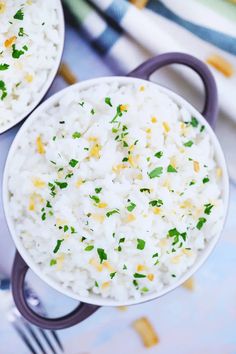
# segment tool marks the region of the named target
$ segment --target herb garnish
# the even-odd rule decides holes
[[[4,64],[0,64],[0,71],[4,71],[8,69],[9,67],[9,65],[5,63]]]
[[[23,20],[24,18],[24,14],[22,10],[23,9],[19,9],[13,17],[15,19],[19,20]]]
[[[141,239],[137,239],[137,249],[142,250],[146,247],[145,246],[146,242],[145,241]]]
[[[158,151],[158,152],[154,154],[155,157],[160,158],[163,156],[163,152],[162,151]]]
[[[153,206],[154,208],[154,206],[159,207],[162,205],[163,205],[163,201],[160,199],[156,200],[153,200],[149,202],[149,205]]]
[[[180,237],[184,240],[182,241],[186,241],[187,233],[185,232],[181,233],[175,228],[168,230],[168,236],[172,238],[173,236],[173,240],[172,244],[173,246],[177,244],[179,241],[180,243]]]
[[[60,248],[62,243],[63,243],[64,239],[59,239],[61,240],[57,240],[57,243],[53,251],[53,253],[57,253],[58,252]]]
[[[102,191],[102,187],[98,187],[100,188],[95,188],[95,192],[98,194]]]
[[[114,273],[110,273],[110,278],[113,279],[117,272],[112,272]]]
[[[100,260],[100,264],[101,262],[102,264],[103,260],[107,260],[107,255],[105,251],[103,251],[105,250],[101,248],[97,248],[97,252],[99,256]]]
[[[99,203],[100,202],[100,198],[98,196],[94,195],[90,195],[90,199],[92,199],[95,203]]]
[[[184,146],[189,147],[191,147],[193,145],[193,141],[189,140],[188,142],[184,143]]]
[[[140,192],[148,192],[150,195],[150,189],[146,188],[142,188],[141,187]]]
[[[81,133],[79,132],[74,132],[72,135],[73,139],[77,139],[81,137]]]
[[[123,114],[121,109],[122,105],[121,103],[120,105],[118,105],[116,109],[116,113],[114,117],[110,122],[111,123],[117,122],[116,121],[117,118],[122,116]],[[122,110],[125,112],[127,112],[127,110]]]
[[[25,51],[16,49],[16,47],[14,43],[12,46],[12,57],[15,59],[19,59],[21,55],[25,54],[24,53],[24,52]]]
[[[132,202],[127,206],[127,210],[130,212],[131,212],[135,209],[136,205],[136,204]]]
[[[1,101],[2,100],[7,96],[7,92],[6,85],[4,81],[0,80],[0,91],[2,91],[2,93],[0,97]]]
[[[68,184],[67,182],[60,182],[56,181],[54,182],[60,189],[64,189],[67,188]]]
[[[114,214],[117,213],[119,213],[119,209],[115,209],[113,210],[112,210],[106,213],[106,216],[109,217]]]
[[[138,273],[134,273],[133,276],[135,278],[145,278],[146,276],[146,275]]]
[[[172,173],[176,173],[177,171],[171,164],[169,166],[168,164],[167,171],[167,172]]]
[[[18,32],[18,36],[21,37],[22,37],[27,34],[24,32],[24,28],[22,27],[20,27]]]
[[[78,163],[78,160],[72,159],[71,159],[69,163],[70,166],[74,168]]]
[[[50,266],[56,265],[57,264],[57,260],[55,259],[51,259],[50,262]]]
[[[206,218],[202,217],[201,216],[198,220],[198,222],[196,226],[198,230],[199,228],[199,230],[202,229],[203,226],[206,222],[207,221]]]
[[[210,181],[211,180],[207,177],[203,178],[202,182],[205,184],[206,183]]]
[[[148,174],[150,178],[150,179],[158,177],[160,177],[160,176],[163,172],[163,167],[158,167],[156,168],[149,173]]]
[[[204,205],[205,206],[204,213],[208,215],[210,215],[211,212],[213,207],[215,206],[209,203]]]
[[[191,118],[190,125],[194,126],[192,127],[197,127],[199,123],[197,119],[196,118],[192,116]]]
[[[94,246],[92,245],[88,245],[87,248],[86,246],[84,250],[86,251],[90,251],[94,249]]]
[[[113,107],[112,103],[111,102],[111,98],[110,97],[106,97],[105,99],[105,103],[111,107]]]

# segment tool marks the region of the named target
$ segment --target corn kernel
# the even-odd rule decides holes
[[[6,40],[5,40],[4,44],[6,48],[8,48],[12,46],[15,42],[17,38],[16,36],[13,36],[11,37]]]

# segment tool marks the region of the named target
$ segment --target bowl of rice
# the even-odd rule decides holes
[[[62,54],[64,42],[64,22],[62,6],[60,0],[52,0],[48,1],[42,0],[2,0],[0,3],[0,20],[1,24],[0,31],[0,135],[27,117],[39,103],[45,95],[50,87],[58,70]]]
[[[18,308],[27,319],[38,325],[48,328],[64,328],[79,322],[97,310],[99,306],[121,306],[141,303],[162,296],[184,282],[195,272],[211,253],[221,233],[227,212],[229,184],[225,160],[219,143],[209,123],[213,124],[217,113],[217,93],[213,77],[206,66],[198,60],[186,54],[170,53],[150,59],[126,77],[112,77],[93,79],[73,85],[51,97],[35,110],[20,129],[11,147],[5,167],[3,188],[4,208],[9,228],[18,251],[12,273],[13,294]],[[44,319],[33,313],[24,300],[23,288],[24,278],[28,267],[55,289],[70,297],[81,301],[79,307],[70,314],[58,320]],[[203,115],[181,97],[168,89],[147,80],[152,72],[161,67],[172,63],[184,64],[194,69],[203,79],[207,97]]]

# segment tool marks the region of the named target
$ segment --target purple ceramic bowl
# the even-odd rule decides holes
[[[29,118],[22,127],[16,137],[11,147],[5,167],[3,187],[4,208],[8,225],[14,241],[17,247],[17,251],[12,272],[12,286],[13,296],[17,307],[21,313],[27,320],[40,327],[51,329],[61,329],[69,327],[79,323],[91,315],[101,306],[112,306],[131,305],[155,299],[174,289],[185,281],[198,269],[211,253],[220,235],[221,231],[211,240],[209,244],[199,257],[193,266],[174,284],[166,287],[160,292],[143,296],[141,300],[129,300],[124,303],[120,303],[110,299],[105,299],[91,295],[86,298],[81,297],[63,288],[44,275],[41,271],[33,262],[15,232],[9,211],[9,203],[7,182],[8,178],[8,170],[11,162],[11,158],[17,146],[18,141],[22,139],[25,131],[32,121],[36,119],[41,111],[55,103],[65,93],[73,90],[75,86],[71,86],[56,94],[43,103]],[[225,220],[227,211],[229,186],[228,181],[228,176],[224,156],[218,141],[212,129],[215,123],[217,114],[217,91],[214,79],[208,68],[204,63],[189,55],[181,53],[168,53],[152,58],[144,63],[125,77],[118,77],[100,78],[86,81],[76,84],[76,87],[83,89],[89,87],[98,82],[135,82],[143,85],[144,80],[148,80],[151,74],[162,67],[171,64],[181,64],[191,68],[200,76],[203,82],[205,90],[205,99],[204,110],[201,114],[193,107],[181,97],[170,90],[158,85],[159,89],[170,97],[178,104],[187,108],[205,127],[210,136],[215,152],[218,163],[223,172],[222,183],[222,191],[224,206],[224,212],[223,219]],[[30,268],[48,284],[64,294],[76,299],[80,302],[77,308],[69,314],[60,318],[51,319],[42,317],[35,313],[27,304],[24,294],[24,283],[26,272]]]

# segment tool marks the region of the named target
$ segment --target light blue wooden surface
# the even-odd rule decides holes
[[[222,237],[213,254],[195,276],[196,288],[193,292],[180,288],[160,299],[141,305],[131,307],[125,312],[109,308],[100,309],[96,314],[78,326],[59,332],[68,354],[142,354],[147,353],[154,354],[170,354],[174,353],[189,354],[236,354],[236,348],[236,210],[236,188],[231,185],[231,196],[228,220]],[[64,60],[69,64],[80,80],[106,75],[119,74],[94,52],[75,30],[67,27]],[[62,296],[45,286],[42,282],[31,275],[31,280],[52,315],[61,314],[75,306],[75,302]],[[28,352],[6,320],[2,311],[0,318],[0,354],[27,354]],[[146,316],[151,320],[160,338],[160,344],[148,350],[144,348],[138,336],[132,328],[132,321],[141,316]],[[0,271],[9,272],[14,252],[14,248],[5,224],[0,204]],[[5,158],[10,144],[17,130],[14,129],[0,137],[0,171],[2,172]],[[64,82],[58,77],[49,93],[57,91],[65,86]]]

